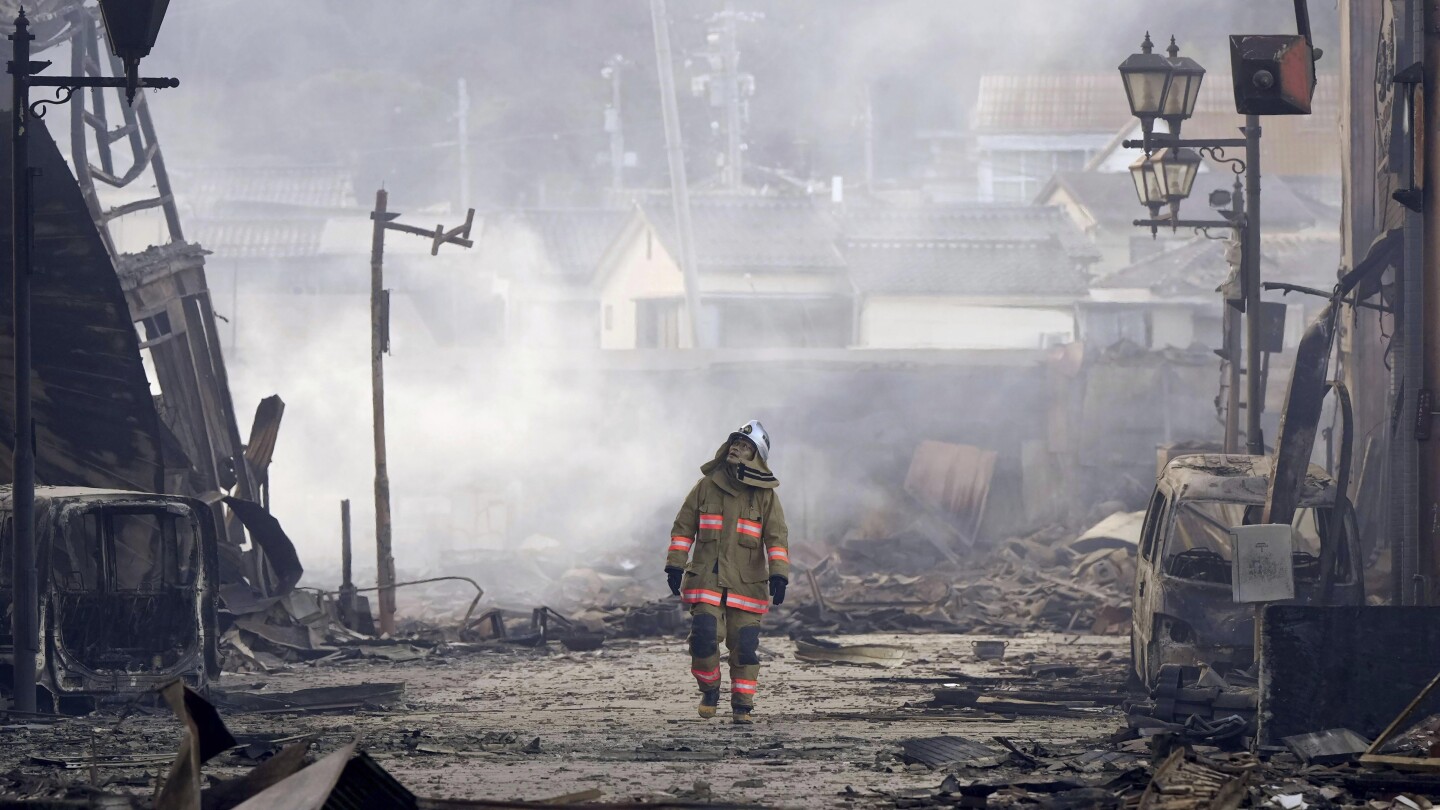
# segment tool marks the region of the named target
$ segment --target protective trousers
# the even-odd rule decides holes
[[[739,707],[749,710],[753,708],[759,670],[760,615],[732,607],[724,607],[701,603],[691,607],[692,624],[689,642],[692,659],[692,672],[702,693],[717,689],[721,684],[719,643],[723,640],[728,650],[732,708]]]

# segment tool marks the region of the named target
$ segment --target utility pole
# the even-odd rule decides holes
[[[741,122],[739,60],[737,21],[734,0],[725,0],[722,24],[723,37],[722,52],[726,113],[727,146],[726,159],[726,187],[732,191],[739,191],[743,186],[742,141]]]
[[[470,175],[468,121],[470,102],[466,80],[461,78],[457,80],[457,129],[459,192],[459,209],[464,210],[470,208]]]
[[[863,116],[864,174],[867,191],[873,191],[875,179],[875,132],[873,94],[873,83],[866,83],[864,88],[863,105]]]
[[[622,106],[622,70],[630,64],[623,56],[616,54],[607,59],[601,74],[611,81],[611,101],[605,112],[605,129],[609,136],[610,146],[611,184],[612,190],[619,191],[624,189],[625,151]]]
[[[651,0],[651,12],[657,55],[657,62],[673,204],[681,255],[677,259],[680,264],[685,283],[685,298],[691,348],[701,348],[699,321],[701,317],[699,301],[698,271],[693,228],[675,85],[666,0]]]
[[[393,635],[395,631],[395,569],[392,546],[390,495],[385,436],[383,355],[389,352],[389,292],[383,285],[384,236],[388,229],[433,239],[431,254],[436,256],[441,245],[447,243],[469,248],[474,244],[469,238],[475,210],[469,208],[464,225],[447,231],[442,225],[436,225],[433,231],[394,222],[401,214],[388,211],[388,193],[382,189],[377,191],[375,208],[371,215],[373,223],[371,266],[371,336],[372,402],[375,461],[374,497],[375,503],[377,565],[380,632]]]

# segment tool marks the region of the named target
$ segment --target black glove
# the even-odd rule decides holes
[[[667,566],[665,570],[667,577],[668,585],[673,595],[680,595],[681,582],[684,571],[683,568]]]
[[[778,575],[772,575],[769,579],[769,588],[773,604],[777,606],[783,604],[788,583],[787,577]]]

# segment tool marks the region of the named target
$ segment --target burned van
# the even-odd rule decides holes
[[[1231,527],[1260,523],[1273,462],[1266,456],[1202,454],[1181,456],[1170,461],[1159,476],[1142,528],[1133,597],[1132,658],[1135,674],[1148,686],[1153,686],[1161,665],[1210,665],[1222,673],[1251,666],[1254,656],[1254,605],[1232,602]],[[1311,465],[1303,483],[1292,525],[1295,598],[1282,604],[1321,605],[1356,605],[1364,603],[1357,530],[1353,509],[1321,467]]]
[[[35,550],[37,574],[39,637],[36,681],[56,706],[112,698],[127,699],[179,678],[200,689],[219,671],[216,649],[216,534],[211,511],[200,501],[178,496],[70,487],[37,487],[35,501]],[[13,502],[10,487],[0,487],[0,599],[7,615],[12,598]],[[0,641],[7,666],[13,644],[8,620],[0,630]]]

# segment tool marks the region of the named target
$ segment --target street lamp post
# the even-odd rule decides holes
[[[12,77],[12,253],[15,426],[13,449],[12,608],[12,693],[14,708],[22,712],[36,711],[36,658],[38,654],[38,589],[34,558],[34,442],[31,403],[32,350],[31,309],[32,173],[27,160],[30,118],[43,118],[46,104],[66,104],[77,89],[88,88],[124,88],[131,104],[137,89],[177,87],[178,79],[138,77],[138,61],[151,51],[169,0],[99,0],[111,49],[125,63],[125,77],[38,76],[51,62],[30,60],[32,36],[23,8],[18,13],[11,36],[13,57],[6,69]],[[55,87],[55,98],[29,102],[30,87]],[[74,155],[73,160],[85,160],[84,155]]]
[[[1246,453],[1263,456],[1265,449],[1261,427],[1263,408],[1263,379],[1260,373],[1260,175],[1259,140],[1261,131],[1258,116],[1247,114],[1243,138],[1183,139],[1179,134],[1182,123],[1192,116],[1205,71],[1193,58],[1181,57],[1173,36],[1165,58],[1155,54],[1148,32],[1140,53],[1131,55],[1119,66],[1132,112],[1142,123],[1142,139],[1123,141],[1124,148],[1141,148],[1145,155],[1130,166],[1140,202],[1152,212],[1149,219],[1133,221],[1135,226],[1150,228],[1153,236],[1159,227],[1192,228],[1201,233],[1215,227],[1234,230],[1241,243],[1241,278],[1245,307],[1246,403]],[[1179,218],[1179,203],[1189,196],[1200,165],[1204,157],[1226,164],[1245,179],[1244,194],[1234,194],[1235,207],[1220,220],[1188,220]],[[1169,133],[1154,133],[1153,122],[1158,118],[1166,122]],[[1245,158],[1226,157],[1225,149],[1244,149]],[[1159,217],[1160,205],[1169,205],[1168,217]],[[1232,413],[1227,413],[1227,426],[1237,424]],[[1237,360],[1232,350],[1228,359],[1233,368]],[[1233,438],[1227,429],[1227,450]]]

